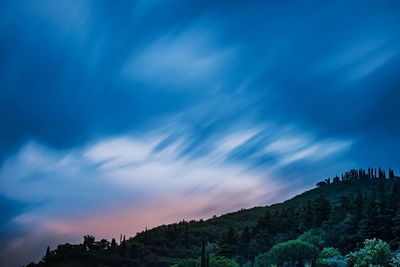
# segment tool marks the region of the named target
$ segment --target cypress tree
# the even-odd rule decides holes
[[[50,248],[48,245],[46,251],[44,258],[43,259],[44,262],[48,263],[50,261],[51,253]]]
[[[204,237],[202,241],[201,260],[200,267],[206,267],[207,263],[206,255],[205,250],[205,240]]]
[[[125,257],[126,253],[126,239],[124,234],[122,242],[122,256]]]

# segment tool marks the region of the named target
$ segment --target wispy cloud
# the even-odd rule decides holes
[[[210,86],[214,83],[218,83],[220,79],[223,79],[235,57],[238,48],[220,45],[212,28],[207,26],[211,24],[205,18],[181,29],[175,29],[156,38],[134,52],[124,67],[122,72],[126,79],[142,82],[165,89],[174,90],[178,89],[199,88],[199,85],[204,86]]]

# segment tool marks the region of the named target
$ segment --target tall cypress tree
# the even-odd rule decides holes
[[[200,267],[206,267],[207,263],[205,248],[205,240],[203,237],[202,243],[201,258],[201,260]]]
[[[47,263],[50,261],[51,253],[50,248],[48,245],[46,251],[44,258],[43,256],[43,261]]]

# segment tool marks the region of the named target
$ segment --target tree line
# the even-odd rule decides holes
[[[48,248],[42,261],[30,266],[50,266],[55,263],[62,263],[66,266],[112,266],[176,266],[180,267],[239,266],[303,266],[307,264],[314,266],[368,266],[374,263],[369,252],[382,249],[385,260],[384,266],[400,266],[395,264],[400,242],[400,178],[395,175],[394,170],[390,168],[387,177],[384,169],[367,169],[351,170],[338,177],[329,178],[317,183],[317,187],[283,203],[264,207],[256,208],[206,220],[192,221],[183,221],[173,224],[160,226],[150,230],[145,230],[127,239],[122,234],[118,243],[115,239],[96,241],[92,235],[85,236],[82,244],[74,245],[69,244],[59,245],[54,251]]]

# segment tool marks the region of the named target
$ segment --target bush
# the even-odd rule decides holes
[[[331,247],[325,247],[320,254],[320,264],[323,266],[333,266],[337,267],[341,266],[345,266],[345,262],[344,257],[343,257],[338,249]]]
[[[391,260],[391,266],[398,267],[400,267],[400,251],[396,251],[398,252],[393,253]]]
[[[388,266],[390,262],[391,256],[391,251],[389,245],[383,241],[379,239],[373,238],[375,239],[369,239],[365,240],[364,244],[364,248],[356,252],[349,253],[346,257],[346,263],[351,266],[359,267],[380,266]]]
[[[281,243],[274,246],[269,253],[269,257],[274,264],[280,265],[286,262],[297,263],[301,266],[303,266],[304,262],[312,260],[313,253],[313,246],[306,242],[298,240],[292,240]]]
[[[262,253],[255,257],[254,267],[268,267],[270,265],[270,261],[269,258],[268,253]]]
[[[217,256],[219,257],[212,257],[210,260],[210,267],[239,267],[238,263],[235,260],[221,256]]]

